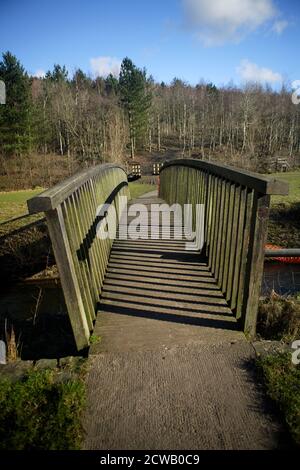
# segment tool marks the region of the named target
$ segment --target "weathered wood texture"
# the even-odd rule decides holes
[[[194,250],[204,247],[210,272],[232,311],[241,323],[245,331],[251,334],[255,333],[257,307],[262,275],[270,194],[287,194],[288,188],[284,183],[258,175],[213,163],[194,160],[176,160],[165,163],[160,172],[160,196],[169,203],[190,204],[193,209],[188,218],[192,231],[196,231],[199,240]],[[121,211],[121,196],[128,196],[128,182],[124,169],[116,165],[106,164],[85,170],[28,201],[29,213],[45,212],[67,306],[78,350],[87,347],[94,322],[119,216]],[[126,240],[119,245],[129,254],[133,243],[140,247],[139,240],[128,244]],[[167,253],[178,248],[177,243],[163,246],[161,251]],[[168,282],[177,286],[181,281],[179,274]],[[199,203],[203,207],[198,218],[195,209]],[[146,245],[150,250],[154,249],[150,240]],[[128,280],[128,273],[124,273],[124,281]]]
[[[136,240],[117,238],[112,247],[95,325],[95,334],[101,335],[101,342],[91,346],[90,354],[115,351],[150,350],[158,346],[167,349],[175,344],[185,345],[218,340],[226,342],[243,337],[235,318],[207,265],[206,257],[199,255],[199,251],[186,249],[187,238],[175,239],[173,235],[176,228],[171,221],[171,232],[169,235],[161,220],[155,227],[157,238]],[[166,201],[150,195],[147,199],[140,198],[132,202],[144,203],[146,209],[164,205]],[[153,228],[150,213],[138,229],[143,233],[149,232]],[[128,214],[128,222],[132,218]]]
[[[204,161],[183,159],[165,163],[160,173],[160,196],[170,204],[177,203],[181,204],[190,203],[195,211],[196,204],[204,204],[205,208],[204,229],[204,238],[205,250],[208,260],[208,265],[218,285],[222,291],[227,301],[246,333],[254,335],[256,327],[256,317],[263,271],[264,255],[264,249],[267,233],[267,224],[271,194],[288,194],[288,185],[280,181],[226,166]],[[199,230],[195,223],[195,218],[193,215],[193,230]]]
[[[89,345],[90,333],[93,329],[93,325],[113,240],[104,234],[111,230],[113,235],[115,219],[114,214],[119,215],[121,196],[128,196],[128,187],[127,176],[123,168],[115,165],[99,165],[79,173],[28,201],[28,208],[30,213],[43,211],[45,213],[66,303],[78,350],[85,348]]]

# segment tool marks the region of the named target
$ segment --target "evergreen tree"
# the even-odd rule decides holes
[[[54,64],[53,70],[52,72],[50,71],[47,72],[45,78],[54,82],[66,82],[68,78],[68,72],[65,66],[61,66],[58,64]]]
[[[138,69],[129,58],[126,57],[122,62],[121,67],[119,81],[119,85],[122,103],[126,111],[128,116],[130,135],[131,157],[134,158],[136,147],[144,137],[148,124],[149,118],[148,114],[151,104],[152,95],[151,95],[149,83],[146,76],[146,71]]]
[[[90,85],[91,81],[91,79],[79,68],[76,70],[75,71],[72,80],[72,85],[76,87],[74,88],[78,90],[80,89],[83,89]]]
[[[3,80],[6,86],[6,104],[0,107],[0,143],[2,151],[5,155],[9,155],[16,154],[20,155],[30,152],[32,141],[32,125],[30,79],[22,66],[15,56],[9,52],[5,52],[3,56],[2,62],[0,62],[0,79]]]
[[[218,94],[218,90],[217,88],[213,83],[209,82],[206,86],[206,90],[209,96],[217,96]]]
[[[119,91],[119,83],[118,79],[112,74],[109,74],[106,79],[105,81],[105,85],[107,94],[113,94],[117,95]]]

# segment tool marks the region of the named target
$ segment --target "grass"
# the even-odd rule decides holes
[[[90,337],[90,344],[96,344],[100,342],[101,341],[101,337],[98,335],[92,334]]]
[[[291,434],[291,435],[298,446],[300,446],[300,365],[294,365],[292,362],[290,353],[279,353],[281,354],[269,355],[258,359],[257,362],[259,369],[262,373],[268,396],[276,403],[284,417]]]
[[[152,184],[144,183],[137,181],[133,181],[135,182],[130,182],[129,185],[130,192],[132,199],[138,198],[140,196],[148,192],[153,191],[158,188],[156,186]]]
[[[33,190],[19,191],[0,192],[0,222],[16,217],[20,216],[27,213],[27,209],[26,200],[40,193],[44,189],[38,188]]]
[[[82,441],[83,433],[81,421],[81,415],[85,400],[85,390],[83,381],[79,378],[58,381],[59,372],[52,370],[44,370],[40,371],[32,370],[24,379],[14,383],[6,379],[0,379],[0,450],[68,450],[79,449]]]
[[[280,173],[274,173],[270,175],[266,175],[276,178],[280,180],[285,181],[289,184],[289,196],[272,196],[271,201],[273,206],[280,204],[290,204],[300,202],[300,170],[295,171]]]
[[[291,353],[287,352],[276,352],[278,353],[260,356],[257,360],[257,365],[262,375],[268,396],[275,402],[282,414],[286,422],[292,436],[296,444],[300,446],[300,365],[293,364]],[[273,292],[271,296],[261,301],[259,305],[257,329],[258,336],[264,339],[271,340],[279,340],[288,343],[300,338],[300,302],[299,295],[294,297],[286,297],[280,296]]]
[[[30,190],[13,191],[5,192],[0,192],[0,223],[10,219],[16,217],[23,215],[27,213],[27,208],[26,201],[30,198],[40,193],[44,188],[36,188],[38,189]],[[132,198],[136,198],[147,192],[157,189],[154,185],[139,182],[139,181],[129,182],[130,193],[131,191]]]
[[[37,188],[33,190],[10,191],[8,192],[0,192],[0,223],[11,218],[17,217],[26,213],[27,213],[27,209],[26,200],[40,193],[44,188]],[[272,196],[272,206],[274,206],[282,203],[289,204],[300,201],[300,170],[296,171],[283,173],[275,173],[271,175],[267,175],[289,182],[290,192],[289,196]],[[154,185],[137,181],[128,183],[132,197],[132,198],[136,198],[147,192],[157,189]]]
[[[268,242],[284,247],[291,248],[300,248],[300,170],[297,171],[281,173],[275,173],[268,175],[284,181],[288,182],[289,186],[289,196],[271,196],[271,207],[268,234]]]

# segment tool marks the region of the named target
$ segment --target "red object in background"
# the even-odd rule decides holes
[[[285,263],[292,264],[300,264],[300,257],[274,257],[268,259],[274,260]],[[266,244],[265,247],[266,250],[281,250],[282,248],[282,247],[275,245],[270,244]]]

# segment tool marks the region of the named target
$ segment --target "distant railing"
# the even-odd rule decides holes
[[[88,346],[101,290],[113,240],[108,237],[98,237],[96,232],[103,221],[103,231],[105,225],[109,227],[111,214],[111,210],[116,210],[117,217],[120,209],[120,196],[128,196],[128,183],[126,173],[122,167],[110,164],[103,164],[84,170],[28,201],[29,213],[45,212],[47,223],[60,276],[65,299],[78,351]],[[104,214],[98,209],[107,204]]]
[[[160,172],[160,196],[170,204],[177,203],[183,204],[190,203],[194,209],[196,204],[205,204],[204,229],[204,251],[210,268],[229,305],[245,332],[251,335],[255,335],[258,304],[263,272],[264,256],[270,200],[270,194],[288,195],[288,185],[284,182],[269,178],[253,173],[214,163],[198,160],[181,159],[165,163]],[[195,215],[192,223],[195,231]]]
[[[159,175],[161,169],[163,165],[163,163],[154,163],[153,166],[152,174],[155,175]]]

